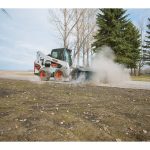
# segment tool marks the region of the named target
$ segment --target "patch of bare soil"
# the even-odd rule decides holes
[[[42,82],[45,84],[38,84],[27,81],[23,81],[7,79],[0,79],[0,141],[150,141],[150,90],[127,89],[110,87],[98,87],[86,84],[62,84],[50,82]]]

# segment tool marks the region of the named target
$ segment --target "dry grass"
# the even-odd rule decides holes
[[[150,82],[150,75],[141,75],[139,76],[131,76],[131,79],[135,81],[145,81]]]
[[[114,141],[118,140],[129,141],[145,141],[150,140],[150,90],[137,90],[102,87],[95,87],[97,86],[58,84],[53,83],[37,84],[27,81],[23,81],[0,79],[0,140],[3,141]]]

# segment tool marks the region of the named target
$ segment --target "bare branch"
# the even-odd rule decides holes
[[[70,33],[76,25],[84,12],[84,9],[80,14],[76,21],[68,32],[67,37],[68,37]]]
[[[84,38],[81,43],[79,48],[81,48],[83,43],[84,43],[87,38],[92,32],[96,26],[96,24],[95,24],[90,31]],[[74,54],[77,55],[78,51]]]

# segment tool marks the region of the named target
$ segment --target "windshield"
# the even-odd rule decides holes
[[[63,60],[63,50],[59,49],[56,49],[52,51],[51,56],[54,58],[61,60]]]

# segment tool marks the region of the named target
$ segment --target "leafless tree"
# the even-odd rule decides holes
[[[141,46],[140,47],[140,58],[138,64],[138,75],[142,74],[141,73],[141,69],[144,65],[143,54],[144,49],[143,48],[145,37],[145,17],[141,17],[138,23],[138,25],[140,33]]]
[[[82,15],[78,16],[78,17],[76,21],[73,20],[75,20],[74,18],[75,16],[74,9],[68,9],[64,8],[66,9],[50,9],[49,11],[49,15],[50,17],[49,18],[50,22],[54,24],[57,29],[57,30],[60,35],[61,39],[62,39],[64,48],[68,48],[70,41],[69,43],[70,36],[77,23],[81,16]]]
[[[82,53],[82,62],[83,66],[89,66],[89,60],[91,48],[91,43],[93,40],[93,34],[96,28],[96,20],[95,15],[96,17],[96,11],[98,10],[94,9],[84,9],[81,11],[82,10],[78,10],[78,13],[82,12],[82,15],[79,21],[78,22],[76,29],[76,38],[77,36],[76,44],[74,49],[76,50],[74,54],[74,57],[75,59],[77,55],[77,64],[78,66],[79,62],[81,51]],[[86,63],[85,61],[86,59]]]
[[[61,38],[61,41],[63,41],[63,44],[64,48],[69,48],[73,49],[73,62],[77,61],[77,64],[78,66],[80,61],[81,63],[81,57],[83,65],[89,65],[89,60],[91,48],[91,42],[93,39],[93,34],[96,27],[96,18],[95,20],[96,13],[96,9],[68,9],[64,8],[66,9],[51,9],[49,10],[50,20],[55,26]],[[81,56],[82,54],[82,58]]]
[[[94,39],[93,35],[95,34],[96,30],[96,15],[97,9],[88,9],[87,12],[87,23],[88,21],[87,28],[87,34],[88,34],[86,42],[86,50],[85,50],[87,62],[86,61],[86,66],[89,66],[89,59],[92,52],[91,47],[91,45]]]

